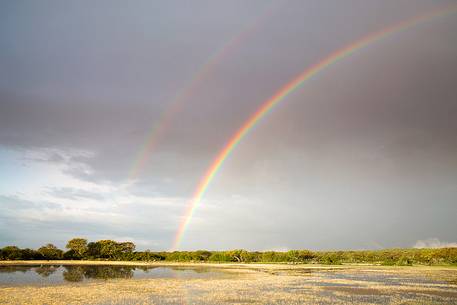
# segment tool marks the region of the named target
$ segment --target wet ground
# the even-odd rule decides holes
[[[164,266],[147,267],[127,266],[87,266],[48,265],[44,266],[0,266],[0,304],[201,304],[440,304],[457,304],[457,269],[417,267],[397,267],[349,266],[341,268],[309,268],[305,266],[281,266],[247,265],[234,268],[207,266],[194,267]]]

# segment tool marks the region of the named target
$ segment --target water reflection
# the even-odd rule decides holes
[[[45,278],[49,277],[51,275],[57,271],[60,266],[48,265],[42,265],[42,266],[35,268],[35,270],[34,271],[41,276]]]
[[[227,276],[227,273],[205,268],[158,267],[158,266],[151,267],[145,266],[120,266],[98,265],[16,265],[14,266],[0,266],[0,285],[23,284],[52,284],[66,282],[74,282],[72,283],[94,280],[122,279],[139,278],[202,278]]]
[[[94,266],[64,266],[63,277],[66,281],[73,282],[79,282],[85,279],[114,279],[121,278],[128,279],[133,277],[135,268],[141,269],[137,267],[123,266],[97,266],[95,269]]]
[[[0,266],[0,273],[4,273],[19,272],[25,273],[32,269],[34,267],[30,266],[26,266],[14,265],[12,266],[7,265],[3,266]]]

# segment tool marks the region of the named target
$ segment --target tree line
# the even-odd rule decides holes
[[[111,240],[102,240],[90,242],[83,238],[73,238],[66,245],[66,251],[62,250],[51,244],[47,244],[35,250],[27,248],[21,249],[15,246],[8,246],[0,249],[0,260],[106,260],[129,261],[164,261],[187,262],[204,262],[271,263],[299,263],[322,264],[358,264],[362,263],[386,265],[411,265],[415,264],[430,265],[457,265],[457,248],[421,249],[396,249],[374,250],[342,251],[326,251],[292,250],[283,252],[275,251],[249,251],[241,249],[225,251],[209,251],[205,250],[191,251],[158,252],[148,251],[135,251],[136,247],[133,242],[119,242]]]

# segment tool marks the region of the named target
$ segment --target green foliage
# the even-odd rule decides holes
[[[135,249],[136,247],[134,243],[130,242],[121,242],[116,245],[121,253],[132,253]]]
[[[205,250],[191,251],[157,252],[147,251],[135,251],[135,244],[131,242],[118,242],[111,240],[103,240],[87,243],[87,239],[79,238],[74,238],[67,243],[66,247],[68,251],[64,252],[50,243],[36,250],[28,249],[21,249],[15,246],[8,246],[0,249],[0,260],[4,260],[69,259],[82,259],[86,260],[95,259],[135,261],[166,261],[189,262],[223,262],[246,263],[256,262],[269,263],[304,263],[333,265],[338,264],[351,264],[364,263],[369,264],[406,266],[415,265],[457,265],[457,248],[425,249],[391,249],[371,251],[324,251],[292,250],[285,252],[270,251],[262,252],[252,252],[241,249],[225,251],[209,251]],[[76,271],[68,277],[80,278]]]
[[[194,253],[194,260],[201,261],[207,261],[211,255],[212,253],[209,251],[203,250],[199,250],[195,252]]]
[[[63,259],[66,260],[79,260],[83,258],[73,250],[70,250],[63,253]]]
[[[342,256],[345,253],[335,252],[328,252],[327,253],[323,253],[323,254],[318,256],[318,262],[322,264],[333,265],[339,265],[341,264],[343,259]]]
[[[101,258],[109,258],[114,259],[121,251],[119,244],[114,241],[110,240],[99,240],[101,241],[96,242],[100,244],[99,253]]]
[[[70,250],[73,250],[74,256],[76,256],[82,258],[87,251],[88,251],[87,240],[88,239],[80,238],[74,238],[67,242],[66,248]]]
[[[101,244],[98,242],[89,242],[88,244],[88,248],[86,258],[99,258],[101,254],[100,253]]]
[[[14,246],[7,246],[1,249],[0,250],[0,259],[3,260],[28,260],[39,259],[43,259],[42,255],[36,251],[31,249],[25,248],[27,249],[19,249],[18,247]]]
[[[228,255],[231,257],[231,261],[240,263],[243,262],[248,262],[249,260],[249,253],[245,250],[241,249],[237,249],[237,250],[228,251]]]
[[[103,258],[101,259],[120,260],[136,260],[133,254],[135,249],[135,244],[131,242],[118,242],[111,240],[101,240],[96,242],[90,242],[87,246],[87,254],[82,258],[89,258],[96,259]]]
[[[143,252],[136,252],[132,253],[131,257],[132,257],[131,261],[160,261],[165,260],[165,255],[156,252],[152,252],[149,250],[147,250]]]
[[[43,258],[49,260],[53,260],[62,259],[63,257],[63,251],[59,249],[54,245],[49,243],[41,247],[37,250],[38,253],[42,255]]]
[[[18,247],[14,246],[6,246],[1,250],[2,258],[2,259],[11,260],[15,260],[20,259],[22,258],[21,251]]]
[[[232,258],[228,253],[224,252],[213,252],[209,258],[208,257],[208,261],[213,262],[231,262],[232,260]]]

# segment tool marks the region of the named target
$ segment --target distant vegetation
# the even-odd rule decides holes
[[[423,249],[391,249],[371,251],[324,251],[292,250],[285,252],[268,251],[264,252],[240,250],[220,251],[208,251],[204,250],[194,251],[154,252],[148,250],[144,251],[135,251],[135,245],[131,242],[118,242],[111,240],[101,240],[94,242],[89,242],[82,238],[74,238],[67,243],[66,247],[67,251],[63,251],[52,244],[45,245],[36,250],[30,249],[21,249],[15,246],[8,246],[0,249],[0,260],[96,260],[139,261],[166,261],[189,262],[229,262],[248,263],[252,262],[267,263],[299,263],[322,264],[362,263],[388,265],[411,265],[415,264],[428,265],[457,265],[457,248]]]

